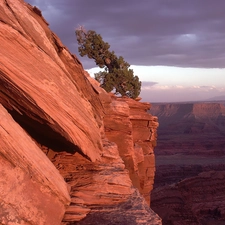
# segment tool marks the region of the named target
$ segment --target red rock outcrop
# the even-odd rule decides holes
[[[26,126],[30,126],[31,130],[32,123],[27,124],[26,121],[31,118],[41,124],[47,124],[49,128],[56,132],[61,134],[62,138],[67,140],[68,144],[75,145],[82,150],[83,153],[93,160],[99,158],[101,147],[101,137],[99,131],[99,127],[94,117],[93,108],[86,98],[82,97],[83,93],[90,96],[95,95],[89,84],[89,90],[84,86],[88,85],[83,74],[81,65],[73,63],[73,66],[70,65],[74,59],[65,48],[59,46],[57,37],[49,31],[46,22],[40,18],[36,21],[36,15],[31,7],[27,7],[25,4],[18,0],[14,1],[1,1],[2,11],[6,14],[1,14],[0,32],[1,50],[1,75],[0,79],[1,85],[1,103],[19,120]],[[43,128],[37,131],[36,127],[36,132],[44,132]]]
[[[150,108],[150,103],[141,103],[137,101],[134,101],[128,98],[113,98],[111,103],[112,107],[112,112],[108,112],[104,118],[105,130],[106,135],[109,140],[114,142],[118,145],[119,153],[125,164],[125,167],[129,170],[129,174],[131,179],[134,186],[139,189],[140,192],[145,198],[149,205],[150,203],[150,198],[149,191],[151,191],[153,187],[155,170],[155,161],[153,149],[154,149],[156,142],[156,129],[158,126],[157,118],[151,115],[146,113]]]
[[[161,224],[161,220],[149,207],[144,199],[133,186],[129,176],[129,171],[124,169],[125,167],[124,163],[118,153],[118,149],[116,144],[105,140],[104,145],[104,151],[101,161],[93,163],[83,157],[78,153],[72,156],[67,153],[56,154],[54,157],[53,162],[67,182],[71,187],[71,203],[67,210],[63,221],[67,224],[91,224],[95,225],[102,224]]]
[[[4,108],[0,104],[0,136],[1,140],[0,149],[0,199],[1,203],[0,208],[0,224],[58,224],[58,221],[62,220],[65,210],[65,206],[70,203],[70,197],[68,191],[67,186],[62,177],[53,165],[44,154],[25,132],[12,118]]]
[[[2,224],[44,225],[55,224],[161,224],[161,220],[148,206],[149,197],[153,182],[155,168],[153,150],[155,145],[157,122],[156,118],[148,114],[149,104],[142,103],[124,98],[115,98],[106,93],[84,70],[76,56],[72,55],[59,39],[48,27],[47,23],[42,16],[40,10],[25,3],[21,0],[6,0],[0,2],[0,39],[1,43],[0,56],[0,159],[0,201],[0,220]]]

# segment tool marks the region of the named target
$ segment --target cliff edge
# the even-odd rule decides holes
[[[49,28],[39,9],[19,0],[0,1],[0,40],[1,44],[0,55],[0,166],[0,224],[42,225],[73,224],[161,224],[161,219],[149,207],[155,169],[154,150],[156,140],[157,118],[147,113],[150,107],[149,103],[142,103],[128,98],[118,98],[107,93],[86,73],[76,56],[70,53],[57,36]]]

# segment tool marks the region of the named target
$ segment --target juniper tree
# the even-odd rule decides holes
[[[95,79],[100,82],[101,87],[105,89],[108,93],[112,91],[116,94],[120,94],[122,96],[127,96],[131,98],[136,98],[140,93],[141,87],[141,83],[138,77],[134,75],[133,70],[129,68],[130,66],[123,58],[122,56],[117,57],[114,52],[109,50],[110,46],[108,43],[103,41],[101,35],[92,30],[87,31],[82,27],[80,27],[75,31],[79,47],[78,48],[79,53],[82,57],[86,56],[91,59],[94,59],[97,66],[104,69],[104,71],[101,71],[95,74]]]

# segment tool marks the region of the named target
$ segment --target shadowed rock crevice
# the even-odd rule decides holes
[[[78,146],[69,141],[69,138],[56,122],[43,112],[43,110],[37,106],[34,100],[26,93],[21,89],[1,71],[0,72],[0,84],[1,88],[0,95],[0,101],[3,105],[8,111],[16,122],[37,142],[41,145],[43,145],[55,151],[66,151],[70,153],[78,152],[84,156],[84,155]],[[54,125],[54,129],[50,126]],[[65,134],[66,137],[62,136]],[[49,123],[50,120],[52,124]],[[56,131],[59,130],[59,132]]]
[[[22,115],[17,112],[17,111],[13,110],[12,111],[8,111],[12,116],[15,121],[30,135],[33,139],[41,145],[43,145],[51,149],[56,152],[65,151],[71,153],[79,152],[80,154],[84,156],[82,152],[79,148],[79,147],[70,142],[64,137],[59,133],[55,131],[46,123],[41,123],[36,120],[31,119],[31,118],[24,114]]]

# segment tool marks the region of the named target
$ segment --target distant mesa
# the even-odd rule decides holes
[[[225,101],[225,95],[220,95],[222,96],[217,96],[210,98],[204,101]]]

